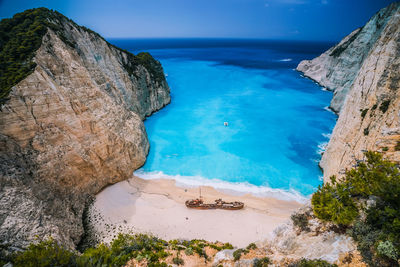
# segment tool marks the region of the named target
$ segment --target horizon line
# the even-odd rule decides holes
[[[200,40],[200,39],[221,40],[248,40],[269,41],[302,41],[306,42],[310,41],[315,42],[329,42],[336,43],[340,41],[339,39],[337,40],[331,40],[303,39],[276,38],[258,37],[114,37],[104,36],[105,39],[158,39],[186,39],[191,40],[195,39]]]

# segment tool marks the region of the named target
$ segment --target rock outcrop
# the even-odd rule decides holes
[[[335,92],[330,107],[340,115],[333,131],[331,139],[321,160],[320,165],[323,169],[325,182],[332,175],[342,175],[346,170],[357,164],[357,160],[363,160],[363,151],[367,150],[382,151],[387,158],[394,161],[400,161],[400,71],[400,3],[396,2],[381,10],[371,18],[365,26],[354,31],[337,45],[315,59],[303,61],[298,65],[297,70],[303,72],[305,76],[314,80],[323,86]]]
[[[331,263],[339,263],[340,257],[349,253],[357,253],[356,246],[352,238],[339,231],[334,225],[322,222],[314,216],[311,206],[308,204],[298,210],[296,214],[306,214],[308,219],[306,230],[294,225],[293,220],[289,220],[286,224],[283,224],[275,229],[271,238],[267,243],[266,247],[270,254],[268,257],[274,261],[280,262],[279,266],[286,266],[285,262],[295,261],[303,258],[310,259],[321,259]]]
[[[133,171],[144,164],[149,148],[146,132],[142,120],[170,102],[169,88],[165,79],[161,65],[148,54],[133,55],[110,44],[97,34],[76,24],[58,13],[50,22],[59,26],[57,32],[48,26],[39,48],[35,53],[33,60],[37,65],[30,74],[14,86],[0,112],[0,240],[3,245],[10,244],[17,247],[24,247],[37,236],[41,237],[50,236],[73,249],[80,240],[83,232],[82,215],[86,203],[90,196],[97,193],[107,185],[126,179],[131,176]],[[42,9],[43,15],[54,15],[53,11]]]

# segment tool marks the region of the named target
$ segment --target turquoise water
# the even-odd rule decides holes
[[[281,51],[278,46],[275,50],[262,47],[248,47],[242,45],[237,47],[161,48],[150,50],[153,55],[161,61],[171,89],[171,104],[147,119],[145,124],[150,142],[150,150],[146,163],[136,174],[146,178],[157,178],[162,175],[168,175],[182,183],[193,184],[207,184],[238,191],[269,195],[278,194],[282,196],[295,195],[307,196],[312,193],[321,182],[318,164],[321,148],[327,141],[335,122],[335,115],[325,109],[331,98],[331,94],[309,80],[301,77],[293,68],[302,57],[311,55],[295,51]],[[234,53],[242,55],[234,58],[240,63],[228,62]],[[228,122],[228,126],[224,126],[224,122]]]

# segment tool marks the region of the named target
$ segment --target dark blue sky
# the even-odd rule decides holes
[[[391,0],[110,0],[0,0],[0,18],[10,17],[14,14],[29,8],[44,6],[58,11],[71,18],[77,23],[88,27],[98,32],[105,37],[217,37],[283,39],[310,40],[322,40],[337,41],[349,33],[354,29],[365,24],[368,19],[381,8],[395,1]]]

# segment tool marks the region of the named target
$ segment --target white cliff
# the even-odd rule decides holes
[[[320,56],[312,60],[302,61],[296,69],[334,92],[331,108],[340,114],[330,141],[320,163],[323,170],[325,182],[332,175],[342,176],[345,171],[357,164],[357,160],[363,160],[363,150],[381,151],[389,160],[400,161],[400,97],[399,93],[400,83],[400,3],[396,2],[381,10],[371,18],[365,26],[352,32],[349,36],[345,37],[338,45],[330,49]]]
[[[149,148],[146,132],[142,120],[170,102],[169,88],[166,82],[161,65],[148,54],[136,56],[112,46],[97,34],[74,23],[61,15],[56,14],[57,19],[51,22],[62,27],[57,33],[48,27],[40,47],[35,53],[34,61],[36,65],[32,73],[12,87],[9,97],[0,110],[0,239],[3,245],[11,244],[18,247],[24,247],[38,236],[43,237],[50,236],[73,249],[80,240],[83,233],[82,214],[88,199],[106,186],[128,178],[133,171],[144,164]],[[51,11],[43,9],[44,15],[55,15]]]

